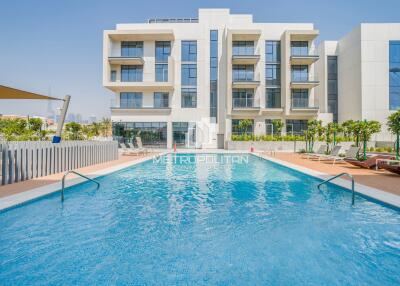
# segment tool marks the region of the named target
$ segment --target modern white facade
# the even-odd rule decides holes
[[[364,67],[372,55],[369,47],[363,54],[366,63],[361,66],[361,48],[356,47],[361,36],[367,41],[368,35],[362,27],[338,42],[322,42],[317,52],[313,43],[319,33],[311,23],[254,23],[251,15],[230,14],[229,9],[200,9],[198,19],[155,19],[143,24],[118,24],[115,30],[104,30],[103,85],[115,93],[115,105],[111,110],[115,136],[124,136],[128,141],[139,132],[145,136],[144,141],[156,141],[162,145],[171,148],[175,143],[182,147],[211,148],[223,147],[235,132],[241,119],[249,119],[254,123],[248,130],[257,135],[272,133],[270,119],[281,119],[286,124],[282,133],[296,133],[304,129],[308,119],[319,118],[325,123],[333,120],[360,119],[371,119],[375,116],[385,117],[388,112],[368,109],[371,104],[360,98],[373,96],[370,91],[364,91],[370,75],[364,72]],[[328,55],[331,64],[333,58],[337,60],[337,94],[328,96]],[[398,25],[388,29],[385,39],[400,39]],[[336,98],[337,112],[334,111],[332,98]],[[380,85],[383,91],[385,78],[375,84]],[[387,55],[381,55],[382,62],[387,60]]]

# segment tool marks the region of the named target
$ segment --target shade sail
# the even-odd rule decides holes
[[[21,90],[1,85],[0,86],[0,99],[30,99],[51,100],[64,100],[57,98],[43,95],[26,91]]]

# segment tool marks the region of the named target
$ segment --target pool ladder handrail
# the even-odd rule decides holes
[[[351,178],[352,190],[352,205],[354,205],[355,197],[355,191],[354,187],[355,183],[354,178],[351,174],[347,173],[344,172],[334,176],[322,182],[317,186],[320,191],[321,191],[320,186],[329,182],[332,181],[332,180],[344,175],[349,176],[347,177]]]
[[[95,180],[92,179],[84,175],[72,170],[70,170],[65,173],[62,179],[61,199],[62,203],[64,201],[64,197],[65,181],[66,176],[71,173],[75,174],[89,181],[91,181],[97,184],[97,189],[99,189],[100,185],[100,183]]]

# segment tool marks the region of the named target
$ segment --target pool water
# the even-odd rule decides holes
[[[252,155],[209,155],[179,154],[169,155],[157,161],[150,160],[97,179],[102,184],[99,190],[89,182],[66,189],[64,203],[60,204],[60,193],[55,194],[24,205],[0,212],[0,285],[392,285],[400,285],[400,211],[356,196],[355,206],[351,207],[351,193],[331,184],[318,191],[316,186],[320,180]]]

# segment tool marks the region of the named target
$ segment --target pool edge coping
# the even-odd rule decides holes
[[[22,204],[32,201],[61,190],[61,180],[58,182],[34,188],[30,190],[9,196],[0,198],[0,211],[4,211]],[[276,163],[302,173],[319,179],[324,180],[332,176],[332,175],[301,166],[268,156],[264,156],[258,153],[245,151],[227,152],[220,151],[218,152],[212,152],[215,150],[195,152],[197,150],[190,150],[188,153],[219,153],[217,154],[231,153],[250,154],[262,159]],[[360,194],[383,203],[399,208],[400,208],[400,196],[372,187],[355,182],[355,191]],[[147,157],[141,158],[137,160],[129,162],[125,162],[108,168],[94,171],[86,175],[91,179],[106,175],[150,160],[157,156],[161,156],[174,152],[170,151],[166,151]],[[351,181],[339,178],[330,183],[337,185],[346,189],[351,190]],[[79,184],[85,181],[85,179],[77,177],[79,178],[66,179],[66,185],[69,187]],[[176,153],[186,153],[182,151]]]

